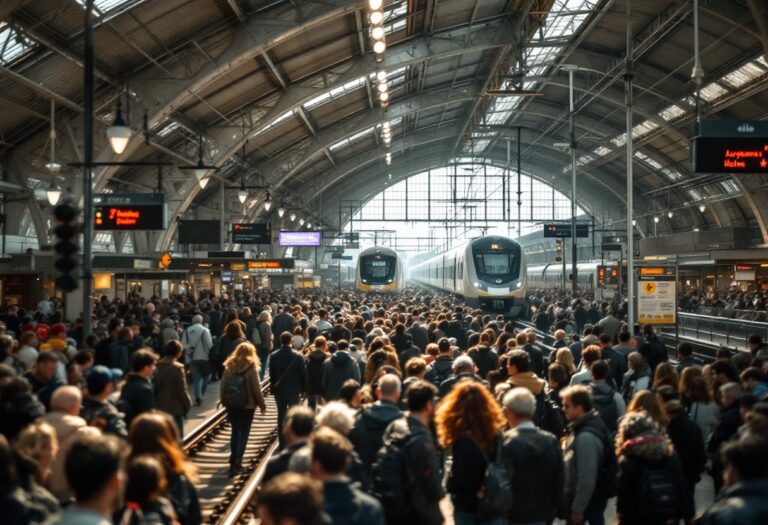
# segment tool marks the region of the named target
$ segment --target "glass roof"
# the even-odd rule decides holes
[[[0,21],[0,61],[3,65],[7,65],[19,58],[23,56],[29,51],[35,47],[35,43],[17,30],[4,22]]]

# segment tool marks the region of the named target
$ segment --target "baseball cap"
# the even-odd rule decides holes
[[[89,371],[86,377],[86,381],[88,390],[91,394],[97,394],[103,391],[104,388],[107,384],[115,381],[123,376],[123,372],[119,369],[109,368],[102,365],[96,365]]]

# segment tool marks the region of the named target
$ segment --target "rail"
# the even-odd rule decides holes
[[[678,316],[678,332],[681,336],[725,346],[737,348],[741,350],[747,350],[747,340],[752,335],[760,335],[764,341],[768,340],[768,323],[719,317],[681,312]]]
[[[220,408],[183,438],[182,445],[191,462],[196,465],[200,478],[198,489],[204,523],[211,525],[231,525],[250,522],[253,515],[252,502],[263,477],[267,461],[277,447],[277,427],[276,406],[273,396],[269,395],[269,382],[267,378],[261,383],[262,390],[267,406],[267,412],[265,416],[257,414],[254,420],[244,458],[244,468],[234,477],[228,477],[229,442],[231,429],[228,421],[226,409]]]

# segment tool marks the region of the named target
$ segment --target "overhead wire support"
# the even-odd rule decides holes
[[[633,124],[632,106],[633,102],[633,75],[632,71],[633,55],[631,13],[631,1],[627,0],[626,5],[626,55],[624,79],[625,83],[626,135],[626,157],[627,183],[626,212],[627,220],[626,224],[627,238],[627,285],[626,292],[627,296],[628,312],[627,320],[630,333],[634,331],[635,315],[634,270],[634,237],[633,214],[633,159],[634,155],[632,134]]]

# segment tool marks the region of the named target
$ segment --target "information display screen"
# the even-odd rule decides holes
[[[236,223],[232,225],[232,239],[233,243],[242,244],[271,244],[271,228],[269,223]]]
[[[545,224],[543,234],[544,238],[568,238],[572,237],[572,230],[570,224]],[[578,238],[587,237],[589,236],[588,225],[584,224],[576,224],[576,233]]]
[[[178,244],[219,244],[221,236],[220,222],[217,220],[181,220],[178,225]]]
[[[107,205],[94,207],[94,230],[166,230],[166,204],[141,204],[139,205]]]
[[[278,244],[282,247],[317,247],[321,246],[322,238],[322,232],[306,231],[280,231],[278,237]]]
[[[691,147],[693,173],[768,173],[768,122],[757,120],[722,120],[703,120],[697,123]]]

